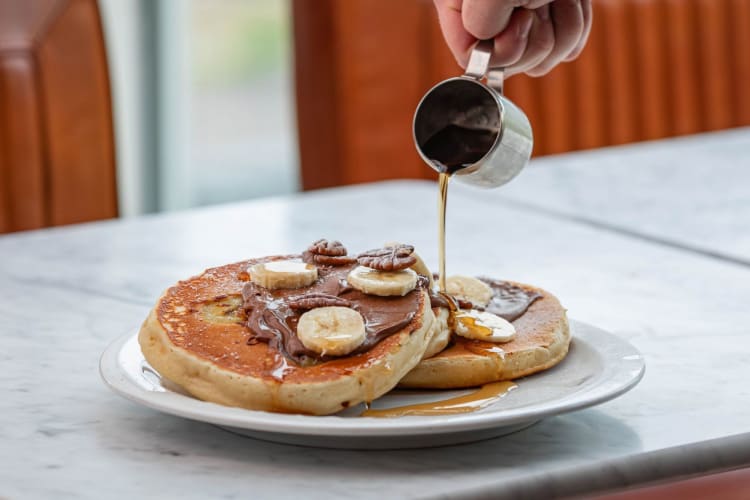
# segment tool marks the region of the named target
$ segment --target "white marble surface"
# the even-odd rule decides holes
[[[469,445],[412,451],[339,451],[279,445],[237,437],[212,426],[157,413],[109,393],[97,374],[98,355],[112,339],[138,326],[163,287],[206,267],[252,256],[295,251],[319,236],[341,238],[352,250],[368,248],[390,239],[413,242],[429,264],[436,263],[435,205],[436,185],[425,182],[393,182],[130,220],[100,223],[0,237],[0,392],[0,498],[164,498],[253,498],[512,497],[524,494],[549,497],[590,491],[750,463],[750,311],[750,268],[545,214],[458,187],[451,192],[448,227],[449,272],[482,273],[538,284],[557,293],[573,317],[603,327],[629,340],[646,355],[647,371],[641,384],[625,396],[595,408],[552,418],[514,435]]]
[[[684,247],[689,250],[735,259],[750,266],[750,127],[732,130],[543,158],[534,161],[528,169],[499,193],[488,193],[493,198],[565,218]]]

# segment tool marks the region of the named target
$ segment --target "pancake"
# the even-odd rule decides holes
[[[448,324],[450,313],[449,309],[442,307],[434,307],[433,311],[435,319],[431,328],[430,341],[422,359],[426,359],[432,357],[444,350],[448,345],[451,339],[452,332]]]
[[[178,283],[164,293],[145,321],[139,333],[139,342],[146,360],[165,378],[179,385],[197,398],[225,405],[265,411],[312,414],[330,414],[360,403],[371,401],[392,389],[422,358],[431,339],[434,319],[427,290],[429,280],[420,278],[416,288],[402,297],[375,297],[348,289],[344,291],[355,307],[367,300],[372,311],[408,311],[384,326],[391,329],[365,350],[341,357],[323,356],[314,360],[304,350],[294,349],[294,343],[281,339],[260,341],[248,325],[243,289],[248,283],[247,267],[260,262],[301,257],[297,255],[249,260],[206,270],[203,274]],[[320,277],[304,291],[314,291],[339,279],[332,267],[318,266]],[[270,290],[275,301],[302,290]],[[355,264],[335,267],[343,274]],[[287,324],[296,325],[296,318],[287,318]],[[363,313],[369,329],[372,319]]]
[[[449,346],[438,354],[424,359],[400,381],[399,387],[440,389],[472,387],[494,382],[515,379],[545,370],[560,362],[567,354],[570,341],[570,335],[566,312],[555,296],[544,290],[528,285],[511,283],[537,297],[519,317],[511,320],[517,332],[515,338],[508,343],[492,343],[466,338],[453,334]]]

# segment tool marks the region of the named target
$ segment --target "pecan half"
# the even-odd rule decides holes
[[[326,239],[319,239],[311,244],[308,248],[307,251],[317,255],[336,256],[342,256],[347,255],[347,250],[340,241],[330,241]]]
[[[336,296],[323,293],[310,293],[291,297],[286,301],[289,307],[296,310],[307,310],[322,307],[336,306],[347,307],[351,305],[350,301]]]
[[[338,241],[330,241],[326,239],[321,239],[312,243],[302,255],[302,261],[309,263],[330,266],[337,266],[353,264],[357,259],[347,256],[347,249]]]
[[[332,266],[337,266],[353,264],[357,260],[353,257],[349,256],[330,256],[313,254],[309,252],[304,252],[302,255],[302,260],[308,263],[311,263],[319,265]]]
[[[413,254],[414,246],[400,244],[399,245],[391,246],[379,249],[370,250],[359,255],[357,259],[360,265],[383,271],[396,271],[408,268],[415,264],[417,260]]]

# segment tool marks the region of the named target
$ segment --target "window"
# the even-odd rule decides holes
[[[289,2],[282,1],[247,0],[190,0],[187,39],[183,41],[189,49],[187,58],[188,114],[189,128],[187,176],[190,181],[185,187],[189,192],[187,198],[189,205],[201,205],[295,191],[298,187],[291,51],[291,15]]]
[[[240,0],[143,0],[136,1],[101,0],[114,98],[120,211],[124,215],[183,208],[297,191],[299,182],[293,96],[291,26],[291,5],[286,1]]]

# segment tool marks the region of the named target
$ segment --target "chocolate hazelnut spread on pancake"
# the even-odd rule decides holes
[[[527,289],[506,281],[484,277],[480,277],[479,280],[489,285],[493,293],[490,303],[484,307],[476,305],[466,301],[448,296],[441,292],[430,291],[430,299],[433,307],[444,307],[452,310],[458,307],[464,309],[475,309],[489,312],[512,322],[521,317],[528,309],[532,303],[543,297],[538,291]],[[450,302],[455,299],[455,303]]]
[[[419,309],[421,292],[428,288],[429,278],[420,275],[416,288],[402,297],[382,297],[366,294],[350,286],[346,279],[349,272],[358,265],[356,263],[334,266],[318,265],[318,280],[312,285],[303,289],[290,289],[268,290],[249,282],[244,285],[242,293],[248,318],[246,324],[250,331],[249,343],[260,341],[280,350],[289,358],[302,365],[335,359],[335,357],[321,355],[306,348],[296,334],[296,327],[303,310],[292,307],[295,302],[305,297],[315,297],[330,301],[331,305],[345,305],[359,312],[365,319],[366,341],[350,355],[366,352],[383,339],[409,325]]]
[[[540,293],[534,290],[529,290],[508,282],[484,277],[480,277],[479,279],[489,285],[493,292],[492,298],[489,304],[482,309],[487,311],[503,318],[511,322],[521,317],[528,309],[531,304],[542,297]]]

